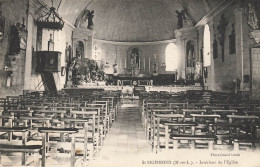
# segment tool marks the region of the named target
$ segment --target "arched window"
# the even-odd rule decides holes
[[[210,43],[211,45],[210,37],[210,33],[209,26],[207,25],[205,25],[204,30],[204,37],[203,41],[204,47],[203,56],[204,54],[203,58],[204,62],[204,67],[210,66],[211,64],[210,49]]]
[[[179,56],[177,48],[175,44],[171,43],[167,45],[165,52],[165,59],[166,71],[173,71],[177,70],[177,69],[179,62]]]

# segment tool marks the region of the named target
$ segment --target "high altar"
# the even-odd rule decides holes
[[[140,74],[140,69],[141,71],[140,64],[140,59],[139,52],[137,48],[133,48],[131,51],[130,56],[130,64],[126,69],[125,67],[125,72],[124,74],[120,74],[116,76],[113,76],[113,80],[116,80],[118,86],[129,85],[135,86],[140,85],[153,85],[153,81],[152,76],[151,74]]]

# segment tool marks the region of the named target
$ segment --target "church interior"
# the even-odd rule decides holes
[[[71,167],[82,166],[100,167],[141,166],[253,166],[259,165],[260,131],[260,23],[260,0],[0,0],[0,166],[37,166],[48,167],[67,166]],[[249,155],[247,160],[244,155]]]

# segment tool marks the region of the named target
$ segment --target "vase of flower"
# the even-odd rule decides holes
[[[76,58],[73,60],[72,71],[72,80],[74,85],[86,85],[87,82],[96,81],[94,80],[102,81],[104,78],[104,73],[100,67],[99,69],[97,63],[95,60],[91,60],[87,58]]]

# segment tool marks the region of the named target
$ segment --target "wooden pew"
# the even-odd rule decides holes
[[[62,128],[75,128],[79,129],[79,132],[80,136],[76,136],[76,140],[77,138],[83,139],[81,141],[82,144],[83,142],[83,148],[81,145],[77,146],[77,140],[76,141],[76,148],[77,152],[79,151],[83,151],[83,159],[84,163],[86,163],[88,154],[88,125],[89,119],[84,118],[78,119],[80,118],[61,118],[60,121],[64,122],[65,127]],[[80,126],[78,126],[78,124],[83,124]],[[68,123],[69,127],[66,126]],[[83,131],[80,130],[82,129]]]
[[[22,153],[21,162],[21,163],[24,167],[26,164],[27,159],[26,157],[26,153],[40,153],[42,149],[42,146],[40,145],[27,145],[27,136],[28,128],[26,127],[0,127],[0,132],[8,133],[22,133],[21,139],[19,140],[16,139],[14,140],[9,136],[7,140],[0,139],[0,153],[1,151],[0,158],[0,162],[1,160],[1,155],[4,153],[13,153],[18,152]],[[39,163],[40,159],[38,155],[34,155],[34,159],[36,162],[35,166],[39,166]],[[1,165],[1,161],[0,163]]]
[[[151,129],[151,123],[152,119],[151,121],[152,112],[151,114],[152,109],[170,109],[168,104],[166,103],[159,102],[155,103],[151,103],[149,101],[146,105],[145,110],[144,108],[144,113],[142,113],[142,115],[144,123],[145,133],[147,140],[149,140],[149,133]]]
[[[153,130],[152,135],[152,149],[154,150],[156,147],[156,151],[157,153],[160,149],[160,136],[162,133],[160,133],[160,129],[163,129],[163,134],[165,132],[163,124],[160,122],[163,120],[168,120],[177,119],[176,123],[177,122],[182,122],[184,117],[184,115],[182,114],[153,114],[152,123]]]
[[[215,149],[214,148],[214,141],[216,140],[216,136],[212,135],[181,135],[171,134],[170,137],[173,141],[173,149],[179,149],[178,142],[179,141],[184,141],[182,140],[189,141],[191,142],[190,147],[191,149],[195,149],[196,147],[196,141],[198,140],[202,141],[201,140],[207,141],[208,145],[208,149],[211,150]]]
[[[55,144],[55,142],[53,142],[49,141],[49,135],[53,133],[59,133],[59,134],[63,133],[63,134],[65,133],[69,135],[70,135],[70,144],[71,142],[70,151],[70,167],[74,167],[76,159],[75,158],[75,133],[78,133],[78,129],[74,128],[39,128],[38,130],[42,135],[42,144],[43,148],[42,155],[42,167],[45,167],[46,165],[46,160],[48,153],[48,152],[47,148],[52,147],[56,147],[56,148],[60,146],[61,147],[65,145],[67,145],[68,142],[59,142]],[[58,153],[54,154],[57,155],[57,154]]]
[[[42,151],[42,145],[21,145],[23,146],[19,145],[4,145],[0,144],[0,164],[2,164],[1,159],[1,155],[4,153],[12,153],[19,152],[24,154],[28,153],[33,154],[31,153],[36,153],[40,154]],[[34,156],[35,161],[39,160],[38,156],[34,154],[33,156]],[[24,166],[28,166],[24,163],[25,159],[23,157],[22,161],[22,165]],[[38,167],[39,166],[39,162],[36,162],[35,167]],[[9,163],[8,165],[10,165]]]
[[[71,112],[72,118],[77,119],[88,119],[88,126],[90,131],[91,137],[91,141],[89,141],[93,146],[92,151],[92,155],[93,157],[99,154],[99,150],[103,144],[103,127],[101,127],[100,114],[100,108],[88,107],[83,107],[85,108],[80,111],[76,110],[72,110]],[[90,137],[88,136],[87,136],[88,138]]]
[[[220,119],[220,115],[214,114],[203,114],[205,115],[197,114],[190,114],[192,118],[192,121],[195,122],[196,122],[196,119],[201,119],[199,120],[203,119],[203,122],[205,122],[209,119],[214,119],[214,122],[217,123],[218,119],[219,117]]]
[[[197,113],[203,115],[205,112],[206,114],[206,109],[181,109],[180,112],[181,113],[184,115],[185,115],[185,117],[184,122],[189,121],[187,122],[192,121],[191,113],[192,114],[196,114]]]
[[[177,131],[177,134],[187,134],[186,132],[186,130],[188,126],[191,130],[191,135],[195,135],[195,127],[199,124],[195,123],[191,122],[192,123],[182,122],[178,122],[167,121],[163,122],[163,123],[165,127],[165,149],[167,150],[169,149],[170,141],[170,134],[176,134],[173,132]],[[182,133],[181,132],[182,129]]]
[[[85,107],[91,107],[98,108],[96,107],[100,108],[100,116],[102,119],[103,123],[104,135],[107,134],[107,133],[109,129],[109,119],[107,111],[106,104],[102,104],[101,102],[101,104],[97,103],[89,103],[85,105],[87,106]]]

